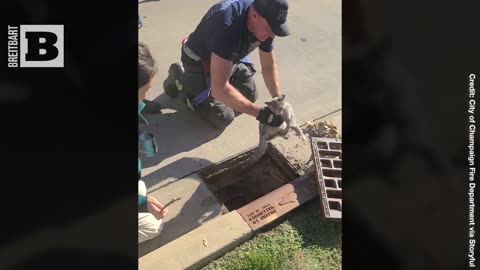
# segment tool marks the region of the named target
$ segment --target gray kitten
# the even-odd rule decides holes
[[[288,138],[287,133],[289,132],[290,128],[294,130],[299,137],[303,140],[307,140],[301,129],[297,124],[293,110],[290,104],[285,101],[285,95],[281,95],[280,97],[275,97],[270,101],[264,102],[267,106],[273,113],[277,115],[281,115],[284,121],[279,127],[275,127],[259,123],[259,145],[255,153],[242,165],[243,169],[252,165],[260,159],[265,153],[267,149],[269,141],[279,136],[281,136],[286,139]]]

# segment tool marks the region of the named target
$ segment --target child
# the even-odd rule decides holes
[[[139,158],[138,160],[138,179],[139,183],[138,204],[138,243],[148,240],[158,235],[162,228],[162,223],[164,216],[169,212],[165,207],[153,197],[147,195],[145,183],[141,180],[141,163]],[[138,112],[139,118],[143,119],[148,125],[148,121],[142,116],[142,111],[145,107],[144,102],[146,94],[151,88],[154,82],[154,78],[157,71],[156,63],[151,54],[147,45],[139,42],[138,51],[138,99],[139,107]]]

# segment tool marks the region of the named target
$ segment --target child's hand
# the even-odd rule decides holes
[[[147,199],[147,206],[148,210],[153,216],[159,220],[159,219],[163,219],[166,214],[168,213],[168,209],[163,207],[165,206],[162,204],[152,196],[148,196]]]

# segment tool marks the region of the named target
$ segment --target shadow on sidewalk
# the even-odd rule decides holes
[[[140,129],[151,132],[155,135],[155,139],[158,146],[158,153],[155,157],[147,158],[140,156],[143,169],[155,166],[165,159],[183,152],[187,152],[200,146],[218,137],[223,132],[214,128],[199,115],[194,113],[177,99],[173,100],[163,93],[154,100],[161,104],[162,114],[146,115],[151,125],[139,125]]]
[[[165,221],[162,232],[155,238],[139,244],[138,249],[138,254],[139,258],[182,236],[205,223],[221,215],[221,206],[211,192],[207,189],[206,185],[199,185],[191,195],[189,198],[181,198],[184,203],[177,215],[168,220]],[[169,167],[177,167],[177,163],[192,163],[192,158],[183,158],[161,169],[169,170]],[[178,179],[167,183],[159,188],[153,190],[149,190],[149,194],[166,187],[171,184],[176,183],[179,181],[183,181],[186,179]],[[210,165],[212,163],[204,159],[199,159],[202,164]],[[168,214],[172,215],[175,214],[173,210]],[[166,202],[166,201],[158,197],[162,202]]]

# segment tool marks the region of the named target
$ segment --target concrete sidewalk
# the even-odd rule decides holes
[[[170,206],[164,230],[157,240],[140,245],[140,256],[201,225],[206,214],[211,220],[221,214],[220,205],[212,199],[210,204],[202,204],[203,200],[212,196],[203,183],[192,174],[201,169],[225,159],[254,146],[258,143],[258,123],[253,117],[241,115],[222,133],[212,128],[197,115],[193,113],[177,99],[171,99],[163,93],[162,84],[167,75],[169,65],[180,60],[180,41],[194,29],[205,13],[217,0],[196,1],[192,0],[175,1],[171,0],[139,2],[139,13],[142,18],[143,26],[139,31],[139,40],[148,44],[158,64],[158,79],[147,99],[159,101],[162,106],[162,115],[150,116],[151,124],[141,128],[154,132],[160,153],[154,158],[142,158],[144,180],[150,194],[165,203],[176,196],[183,196],[181,200]],[[322,0],[317,1],[298,0],[290,1],[289,20],[292,36],[275,39],[275,53],[281,81],[281,92],[287,95],[287,99],[292,105],[299,125],[326,116],[338,125],[341,121],[341,2]],[[261,75],[258,51],[253,51],[251,58],[257,67],[256,82],[259,92],[259,98],[256,103],[261,104],[270,98]]]

